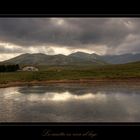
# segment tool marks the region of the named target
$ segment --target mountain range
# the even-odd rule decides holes
[[[23,54],[8,60],[0,62],[0,64],[14,64],[31,65],[87,65],[85,64],[89,65],[92,64],[97,65],[114,64],[122,64],[131,62],[140,61],[140,54],[131,54],[113,55],[98,55],[94,53],[91,54],[82,52],[78,52],[68,55],[68,56],[60,54],[56,55],[47,55],[42,53],[28,54],[30,53]]]
[[[128,54],[130,53],[126,54],[118,55],[109,55],[99,56],[101,61],[102,60],[103,60],[109,63],[114,64],[123,64],[133,62],[140,61],[140,53],[134,54],[130,54],[132,53]]]

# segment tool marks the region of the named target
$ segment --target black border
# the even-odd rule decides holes
[[[139,139],[140,137],[139,133],[140,127],[140,122],[133,123],[129,122],[126,123],[122,122],[120,123],[116,122],[110,122],[102,123],[98,122],[94,123],[81,122],[77,123],[60,123],[62,122],[56,123],[57,122],[51,123],[45,123],[47,122],[41,123],[33,123],[29,122],[23,123],[22,122],[16,123],[11,122],[7,123],[2,123],[1,121],[0,126],[0,139],[2,138],[6,139],[7,138],[11,138],[18,139],[23,138],[30,139],[28,138],[35,139],[45,139],[54,138],[69,139],[67,138],[75,139],[73,138],[80,139],[125,139],[129,138],[134,139]],[[85,17],[83,18],[90,17],[100,17],[98,18],[107,17],[116,17],[114,18],[121,17],[128,17],[132,18],[136,17],[139,18],[140,14],[125,14],[127,13],[121,14],[111,14],[102,12],[101,14],[95,12],[94,14],[83,14],[79,13],[77,14],[69,13],[63,14],[58,12],[45,14],[28,14],[24,13],[20,14],[10,13],[6,14],[4,13],[0,14],[0,18],[17,17],[21,18],[26,17],[76,17]],[[50,136],[44,135],[44,130],[46,133],[46,130],[49,130],[55,133],[63,132],[65,134],[70,133],[72,134],[79,133],[83,134],[87,132],[92,132],[84,136],[56,136]],[[95,137],[91,137],[94,135],[89,135],[95,133]]]
[[[66,14],[59,13],[61,14],[57,13],[43,14],[31,14],[23,13],[19,14],[21,13],[14,14],[16,13],[12,14],[7,14],[3,13],[5,14],[0,14],[0,18],[33,18],[31,17],[36,18],[49,18],[53,17],[64,18],[140,18],[140,13],[134,14],[130,13],[132,14],[123,13],[125,14],[117,13],[119,14],[115,13],[117,14],[113,13],[115,14],[101,13],[89,14],[83,13],[85,14],[78,13],[74,14],[76,13],[64,13]]]
[[[4,123],[0,124],[0,138],[2,138],[3,136],[4,139],[9,138],[16,139],[23,138],[30,139],[28,138],[35,139],[42,139],[57,138],[66,139],[70,138],[72,139],[76,138],[81,139],[110,139],[108,140],[117,139],[128,139],[126,138],[133,139],[138,139],[140,138],[139,133],[140,127],[140,123]],[[47,135],[47,131],[53,132],[50,134],[54,134],[56,133],[60,135],[55,136],[51,135]],[[73,134],[82,134],[82,136],[73,136]],[[66,135],[68,134],[71,134],[71,136]],[[83,134],[87,134],[88,135],[83,135]]]

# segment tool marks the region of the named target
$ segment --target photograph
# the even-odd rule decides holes
[[[136,123],[140,122],[140,17],[62,17],[28,17],[0,17],[0,124],[13,123],[26,123],[50,123],[63,124],[67,123],[71,124],[78,123],[86,124],[115,123]],[[89,131],[85,133],[92,138],[99,134]],[[50,130],[46,129],[42,129],[42,135],[49,135]],[[80,132],[77,136],[82,136]],[[62,137],[65,133],[61,133]]]

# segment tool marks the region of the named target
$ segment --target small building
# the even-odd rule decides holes
[[[26,66],[22,68],[22,71],[39,71],[39,69],[33,66]]]

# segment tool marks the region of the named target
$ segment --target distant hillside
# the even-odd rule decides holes
[[[78,52],[67,56],[61,54],[55,55],[48,55],[40,53],[32,54],[23,54],[8,60],[1,62],[1,64],[14,64],[31,65],[89,65],[87,64],[92,65],[90,64],[97,65],[103,65],[107,63],[102,60],[97,59],[94,55],[87,54],[87,53]]]
[[[89,60],[93,59],[94,60],[101,60],[110,64],[123,64],[133,62],[140,61],[140,55],[139,53],[135,54],[130,54],[114,55],[98,55],[94,53],[92,54],[85,53],[80,52],[74,53],[69,56],[75,56],[81,59],[84,58],[88,59]]]
[[[108,55],[100,56],[100,60],[104,60],[105,61],[112,64],[121,64],[133,62],[138,61],[140,61],[140,54],[124,54],[120,55]]]
[[[123,64],[138,61],[140,61],[140,54],[132,54],[114,55],[98,55],[94,53],[91,54],[82,52],[77,52],[69,55],[68,56],[60,54],[56,55],[47,55],[42,53],[30,54],[23,54],[8,60],[1,62],[0,64],[14,64],[31,65],[97,65],[114,64]]]
[[[110,64],[123,64],[133,62],[140,61],[140,55],[139,53],[135,54],[130,54],[114,55],[98,55],[94,53],[92,54],[85,53],[79,52],[75,53],[74,53],[69,56],[74,56],[80,58],[80,59],[85,58],[89,60],[93,59],[94,60],[100,60],[106,62]]]
[[[92,53],[94,54],[90,54],[81,52],[75,52],[77,53],[73,53],[68,56],[69,58],[82,61],[88,61],[84,63],[98,64],[107,64],[105,61],[100,59],[99,55]]]

